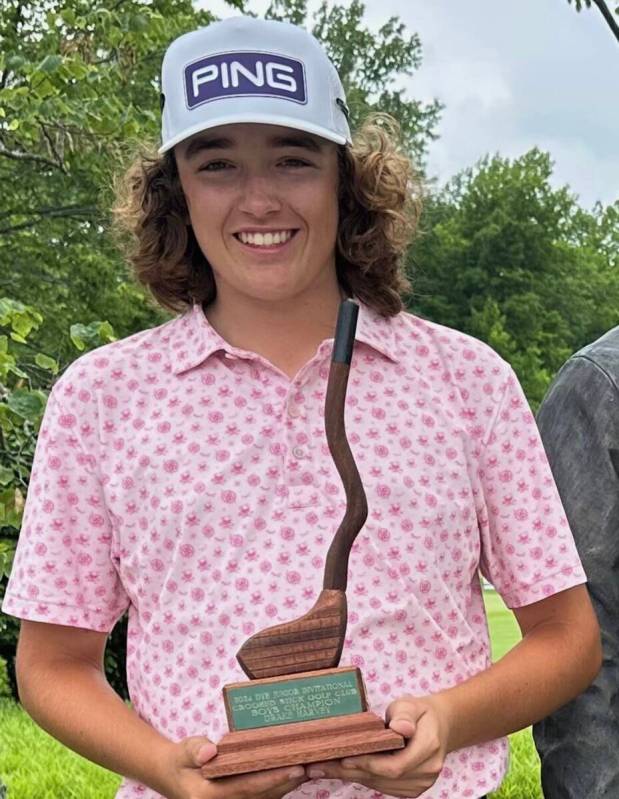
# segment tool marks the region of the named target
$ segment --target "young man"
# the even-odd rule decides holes
[[[542,783],[546,799],[602,799],[619,795],[619,707],[616,702],[619,684],[619,326],[571,357],[559,372],[540,408],[538,419],[540,430],[582,561],[588,576],[588,588],[601,628],[604,657],[602,668],[588,690],[534,727],[534,736],[541,760]]]
[[[163,63],[163,142],[159,157],[141,160],[129,176],[129,194],[116,210],[138,240],[132,259],[138,275],[168,308],[189,309],[179,318],[79,358],[57,382],[42,426],[23,530],[4,610],[24,619],[17,662],[22,702],[35,719],[67,745],[127,777],[117,796],[180,799],[299,796],[317,797],[424,796],[428,799],[478,798],[500,784],[508,760],[505,734],[537,720],[584,689],[599,668],[599,638],[582,571],[530,411],[510,367],[483,343],[404,313],[402,260],[418,208],[411,200],[411,168],[382,124],[370,121],[351,141],[344,94],[335,70],[314,38],[289,24],[238,18],[186,35],[172,43]],[[409,740],[401,752],[211,781],[202,778],[198,767],[212,757],[225,726],[221,686],[244,678],[234,654],[250,634],[309,610],[320,589],[324,557],[345,510],[345,496],[324,438],[324,398],[337,309],[346,294],[358,300],[360,312],[347,401],[348,437],[368,496],[369,518],[355,543],[350,562],[349,625],[341,663],[361,666],[372,707]],[[494,582],[517,616],[525,640],[492,667],[478,569]],[[105,682],[101,660],[107,635],[124,610],[129,609],[128,672],[133,708],[122,703]]]

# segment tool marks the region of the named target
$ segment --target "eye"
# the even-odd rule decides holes
[[[312,164],[302,159],[290,157],[284,159],[279,163],[283,166],[292,168],[296,168],[307,167],[312,166]]]
[[[208,172],[223,171],[233,168],[233,165],[224,161],[219,160],[215,161],[212,161],[199,167],[198,171],[210,171]]]

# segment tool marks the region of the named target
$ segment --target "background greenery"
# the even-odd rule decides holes
[[[165,48],[176,35],[213,21],[209,11],[197,11],[188,0],[4,0],[0,9],[0,369],[0,596],[2,600],[21,521],[37,433],[52,380],[82,351],[163,321],[167,316],[152,303],[130,276],[111,230],[110,210],[115,175],[120,174],[136,152],[157,141],[159,110],[158,68]],[[420,236],[407,255],[407,266],[415,287],[409,310],[483,339],[514,365],[532,406],[536,409],[554,373],[571,353],[619,323],[619,203],[583,209],[568,187],[552,187],[552,154],[534,148],[513,160],[491,154],[453,178],[443,190],[426,183]],[[394,16],[375,32],[364,25],[364,5],[356,0],[346,7],[324,2],[310,18],[305,0],[274,0],[266,16],[305,25],[321,39],[344,80],[354,129],[369,110],[389,111],[401,122],[403,147],[415,161],[422,177],[442,109],[439,103],[423,103],[395,88],[403,75],[413,75],[421,63],[421,41]],[[0,696],[15,693],[13,666],[17,621],[0,614]],[[111,638],[106,659],[108,677],[120,694],[125,696],[123,626],[119,625]],[[1,727],[26,736],[16,710],[5,702]],[[53,754],[46,766],[50,774],[63,772],[61,755]],[[245,0],[230,0],[230,5],[243,11]],[[87,797],[76,782],[76,796]]]
[[[0,750],[3,754],[0,769],[0,779],[4,779],[9,789],[9,799],[112,799],[120,781],[117,776],[87,761],[64,747],[36,726],[14,701],[0,698]],[[509,774],[499,791],[491,795],[494,799],[542,799],[539,776],[539,762],[533,745],[530,730],[524,730],[510,737],[512,757]],[[485,596],[491,637],[493,661],[498,659],[521,638],[514,616],[505,607],[495,591],[486,591]],[[28,752],[30,756],[24,758],[24,752]]]

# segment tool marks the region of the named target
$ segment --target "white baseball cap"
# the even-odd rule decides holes
[[[336,70],[317,39],[302,28],[289,23],[242,16],[229,18],[181,36],[172,42],[165,54],[162,66],[162,144],[158,153],[163,153],[194,134],[216,126],[234,123],[258,123],[279,125],[311,133],[339,144],[351,143],[345,94]]]

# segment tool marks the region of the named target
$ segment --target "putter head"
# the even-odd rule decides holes
[[[303,616],[296,620],[276,625],[253,635],[241,647],[237,654],[237,659],[241,667],[250,679],[256,679],[336,667],[339,663],[344,643],[347,621],[347,610],[346,593],[338,590],[323,590],[314,606]]]

